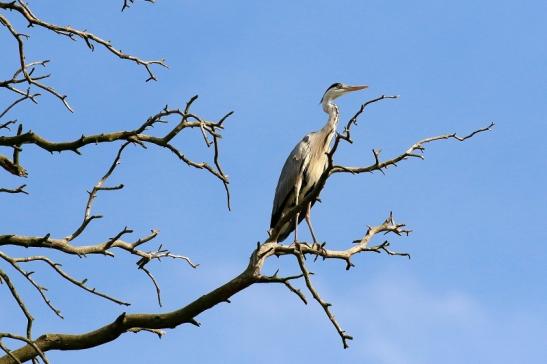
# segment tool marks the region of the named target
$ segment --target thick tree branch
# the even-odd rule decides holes
[[[258,245],[251,255],[248,265],[244,271],[230,281],[214,290],[198,298],[189,304],[177,310],[165,313],[145,314],[123,314],[112,322],[96,330],[79,335],[53,334],[42,335],[33,343],[44,352],[51,350],[78,350],[97,346],[114,340],[125,332],[130,332],[144,328],[157,330],[175,327],[185,323],[198,324],[195,320],[196,316],[203,312],[220,303],[229,301],[230,297],[253,284],[258,283],[283,283],[306,304],[305,296],[292,285],[286,285],[290,281],[305,277],[310,274],[306,269],[299,275],[287,277],[278,277],[277,272],[272,276],[265,276],[261,272],[265,262],[268,258],[274,255],[280,256],[291,255],[298,257],[321,254],[325,258],[342,259],[346,260],[353,255],[367,251],[366,246],[373,236],[382,232],[405,233],[400,224],[395,224],[392,219],[376,227],[370,228],[358,244],[349,248],[345,251],[330,251],[318,246],[310,246],[303,244],[298,248],[267,241]],[[307,285],[314,297],[322,306],[328,312],[329,318],[345,341],[351,338],[339,326],[328,308],[328,304],[322,301],[317,291]],[[37,354],[31,345],[26,346],[11,353],[22,361],[28,360]],[[11,363],[11,358],[7,356],[0,358],[0,364]]]
[[[153,276],[145,265],[152,260],[159,260],[165,257],[184,260],[193,268],[198,267],[188,257],[174,254],[160,246],[156,251],[145,251],[138,248],[155,238],[159,232],[154,230],[147,236],[143,237],[132,243],[127,243],[121,240],[123,236],[133,232],[126,227],[106,242],[88,248],[88,251],[82,251],[80,247],[71,244],[86,228],[93,219],[101,216],[91,214],[92,204],[99,191],[121,189],[123,185],[110,187],[104,185],[120,163],[122,153],[130,142],[126,142],[119,149],[111,165],[106,172],[95,185],[89,195],[86,205],[83,220],[73,233],[62,239],[51,239],[49,234],[43,237],[35,238],[18,237],[13,235],[3,237],[10,238],[3,241],[0,245],[20,245],[8,240],[15,238],[20,242],[34,244],[34,246],[60,250],[66,253],[70,251],[80,256],[87,254],[96,254],[113,255],[110,249],[118,247],[139,256],[138,267],[150,277],[157,291],[158,301],[161,307],[161,300],[159,287]],[[102,297],[119,304],[129,305],[127,302],[121,301],[87,286],[87,279],[79,281],[70,276],[61,269],[59,264],[44,256],[36,256],[24,258],[12,258],[0,251],[0,258],[7,262],[31,283],[41,295],[43,300],[55,314],[62,318],[59,310],[55,308],[45,294],[46,288],[38,284],[31,276],[32,272],[28,272],[21,268],[20,263],[34,261],[44,261],[63,278],[76,285],[88,292]]]
[[[27,172],[21,165],[17,164],[13,161],[6,157],[0,154],[0,167],[12,174],[16,176],[22,177],[26,177],[28,173]]]
[[[197,325],[196,316],[222,302],[229,302],[230,297],[256,283],[281,283],[298,296],[303,302],[307,302],[301,291],[290,284],[301,277],[313,297],[320,305],[340,336],[345,348],[352,337],[341,328],[331,311],[330,304],[323,300],[311,281],[310,274],[305,262],[305,256],[312,256],[345,261],[346,270],[354,266],[352,259],[357,254],[371,252],[384,252],[390,255],[408,256],[408,254],[391,251],[387,241],[371,246],[371,242],[376,235],[383,234],[407,235],[411,232],[404,225],[395,222],[392,214],[380,225],[368,227],[361,238],[348,244],[348,248],[341,250],[330,250],[323,244],[311,244],[303,243],[284,245],[276,242],[280,227],[286,222],[293,219],[311,201],[318,198],[329,177],[338,172],[360,173],[365,172],[346,167],[338,166],[331,162],[341,140],[351,142],[350,129],[369,104],[385,99],[394,97],[382,96],[365,103],[347,125],[344,133],[337,136],[333,148],[329,154],[330,163],[312,192],[286,214],[270,232],[270,236],[252,252],[247,267],[237,276],[223,285],[196,299],[187,305],[171,312],[146,314],[122,314],[113,321],[93,331],[77,335],[60,334],[56,333],[43,335],[0,359],[0,364],[16,362],[13,357],[22,362],[36,357],[39,352],[45,353],[50,350],[77,350],[97,346],[114,340],[125,332],[152,331],[175,327],[187,323]],[[70,254],[84,255],[89,254],[112,254],[110,250],[118,248],[140,256],[138,267],[143,268],[152,259],[162,256],[170,256],[168,252],[161,250],[147,252],[136,249],[141,242],[128,243],[120,239],[126,232],[125,228],[117,236],[103,243],[85,246],[75,246],[65,239],[54,239],[47,235],[43,237],[29,237],[13,235],[0,235],[0,245],[12,245],[55,249]],[[423,151],[423,145],[437,140],[452,139],[463,141],[483,131],[491,130],[492,125],[486,128],[480,129],[464,137],[460,137],[455,134],[448,134],[421,140],[397,157],[384,162],[380,161],[379,152],[374,152],[375,162],[371,170],[382,170],[388,166],[411,157],[418,151]],[[282,257],[293,255],[297,260],[301,274],[288,277],[279,277],[276,273],[270,276],[264,275],[262,270],[267,259],[272,256]],[[214,144],[218,136],[215,129],[222,129],[223,118],[212,127],[212,133],[208,132],[207,123],[188,116],[196,126],[205,131],[204,141],[208,144],[207,134],[212,138]],[[155,121],[146,121],[142,130],[136,129],[135,138],[119,139],[139,143],[149,143],[152,137],[141,137],[141,133]],[[173,132],[177,133],[185,127],[180,122],[172,131],[163,137],[163,141],[168,143]],[[32,138],[33,142],[27,142],[43,147],[36,139]],[[84,221],[93,215],[85,213]],[[26,140],[16,140],[21,145]],[[186,109],[182,114],[189,115]],[[156,286],[158,294],[160,286]],[[194,101],[190,100],[187,107]],[[72,145],[76,149],[80,147]]]
[[[222,181],[227,194],[227,202],[230,209],[230,198],[227,175],[223,171],[219,159],[219,144],[225,120],[233,113],[227,114],[216,122],[203,119],[190,111],[190,107],[198,96],[194,96],[186,104],[184,110],[166,108],[149,118],[135,129],[87,136],[65,142],[52,142],[29,130],[24,130],[20,123],[16,134],[0,136],[0,145],[13,149],[13,158],[0,154],[0,167],[12,174],[19,176],[27,176],[25,168],[21,165],[20,160],[23,145],[30,144],[51,152],[72,151],[80,155],[80,149],[90,144],[108,143],[118,141],[123,142],[111,166],[89,193],[81,222],[69,235],[62,238],[54,238],[49,233],[42,236],[0,235],[0,246],[31,247],[50,249],[82,257],[91,254],[113,256],[115,250],[122,250],[138,257],[137,267],[145,272],[156,288],[158,300],[161,307],[160,289],[147,264],[154,260],[165,258],[183,260],[194,268],[198,267],[188,257],[171,253],[161,245],[156,249],[149,250],[143,247],[159,234],[153,229],[150,234],[131,241],[126,240],[131,231],[127,226],[103,242],[86,245],[76,244],[92,221],[101,216],[92,214],[93,203],[99,191],[109,191],[122,189],[123,185],[107,186],[106,182],[120,162],[121,154],[130,142],[146,148],[150,144],[165,148],[190,167],[206,170]],[[19,15],[28,22],[28,26],[44,29],[73,40],[80,39],[92,50],[98,45],[119,58],[131,61],[145,68],[148,74],[148,81],[157,79],[151,69],[156,65],[167,67],[164,60],[144,60],[123,52],[104,39],[90,32],[50,23],[36,16],[25,1],[0,1],[0,29],[4,29],[16,45],[19,66],[12,76],[0,79],[0,87],[16,94],[16,99],[5,104],[0,111],[0,130],[6,134],[10,134],[10,128],[17,120],[1,120],[16,106],[26,100],[36,103],[40,94],[33,91],[38,88],[58,98],[68,110],[73,111],[66,96],[44,82],[50,75],[36,71],[46,66],[49,61],[27,62],[27,45],[29,36],[16,30]],[[7,355],[0,359],[0,363],[5,361],[18,363],[30,360],[37,362],[38,356],[47,364],[46,351],[32,336],[33,317],[8,274],[0,269],[0,283],[5,285],[27,319],[27,338],[10,333],[0,333],[0,349]],[[149,331],[161,337],[163,330],[149,326],[143,318],[161,321],[160,326],[172,319],[181,323],[189,323],[200,326],[191,313],[200,311],[201,305],[214,305],[214,297],[229,295],[228,289],[212,292],[213,301],[207,298],[189,305],[184,310],[166,314],[164,318],[154,315],[136,316],[133,323],[131,315],[127,315],[129,321],[125,322],[125,314],[98,332],[99,336],[84,336],[92,342],[107,342],[125,332]],[[87,284],[87,279],[78,280],[62,269],[60,264],[44,254],[24,257],[11,257],[0,250],[0,259],[12,268],[38,292],[47,306],[60,317],[60,312],[46,295],[47,288],[39,283],[33,276],[33,272],[26,269],[33,262],[44,262],[63,279],[87,292],[122,305],[129,304],[98,291]],[[197,129],[201,133],[205,146],[213,149],[210,163],[196,161],[181,152],[173,143],[176,136],[185,129]],[[177,122],[161,136],[150,135],[147,130],[160,123],[167,123],[169,118],[178,118]],[[28,348],[22,358],[4,344],[10,340],[23,342]],[[78,338],[65,335],[51,340],[60,346],[76,342]],[[14,189],[0,188],[0,192],[11,193],[26,193],[23,185]],[[244,279],[235,281],[242,286],[253,283],[246,275]],[[123,10],[134,0],[124,1]],[[291,288],[288,277],[284,284]],[[101,333],[105,333],[107,337],[101,337]],[[139,319],[144,325],[138,325]]]
[[[44,353],[35,342],[28,338],[22,336],[16,335],[9,333],[4,333],[0,332],[0,341],[2,338],[6,338],[23,342],[27,343],[28,346],[33,354],[32,358],[30,358],[33,362],[33,363],[37,362],[35,359],[36,356],[40,357],[45,364],[49,364],[48,360]],[[13,353],[8,356],[11,361],[13,357],[17,357]],[[1,357],[0,360],[4,360]],[[18,359],[14,362],[17,362],[17,360],[21,361]],[[27,361],[28,359],[22,361]]]
[[[151,330],[170,328],[186,323],[198,325],[195,316],[219,303],[227,301],[232,295],[246,288],[254,282],[247,271],[209,293],[202,296],[188,305],[177,310],[165,313],[147,314],[129,314],[123,313],[110,323],[90,332],[78,335],[54,334],[46,334],[41,336],[36,340],[17,350],[12,351],[12,355],[23,362],[37,356],[35,346],[44,352],[52,350],[78,350],[97,346],[114,340],[126,332],[132,332],[136,329],[142,330],[144,328]],[[0,364],[14,363],[13,359],[6,355],[0,359]]]
[[[10,358],[16,363],[19,364],[21,364],[20,360],[11,353],[11,350],[4,345],[0,339],[0,349]]]

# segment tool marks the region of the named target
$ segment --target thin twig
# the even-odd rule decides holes
[[[1,188],[0,189],[0,193],[9,193],[14,194],[21,193],[29,195],[28,194],[28,192],[23,189],[26,187],[26,184],[23,184],[13,189]]]

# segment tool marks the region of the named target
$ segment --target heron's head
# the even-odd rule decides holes
[[[364,89],[369,87],[366,85],[360,85],[354,86],[348,85],[341,83],[334,83],[327,89],[323,96],[321,100],[321,104],[325,105],[331,101],[347,93]]]

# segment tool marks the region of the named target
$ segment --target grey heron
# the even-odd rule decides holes
[[[352,86],[340,83],[333,83],[325,92],[321,100],[323,111],[328,114],[328,120],[322,129],[308,134],[296,145],[286,160],[281,172],[276,189],[271,216],[270,231],[274,228],[289,209],[297,205],[306,195],[312,191],[328,164],[327,153],[336,131],[337,124],[339,120],[339,108],[332,102],[337,98],[347,93],[364,89],[369,86]],[[311,208],[315,201],[313,201],[297,213],[294,221],[288,221],[280,228],[276,241],[281,242],[285,240],[294,229],[294,242],[297,243],[297,226],[305,218],[314,242],[318,243],[312,227],[310,214]]]

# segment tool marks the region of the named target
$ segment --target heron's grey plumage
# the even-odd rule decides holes
[[[297,144],[289,155],[283,167],[279,178],[273,203],[270,227],[272,230],[288,210],[296,205],[296,203],[306,197],[314,188],[328,164],[327,152],[336,131],[339,116],[338,107],[330,102],[343,93],[364,88],[367,86],[348,86],[337,83],[330,86],[323,97],[322,102],[324,111],[328,113],[329,117],[327,123],[321,130],[308,134]],[[290,233],[294,230],[296,225],[294,221],[287,221],[280,229],[276,240],[280,242],[286,239]],[[298,212],[298,224],[302,221],[315,201]],[[307,221],[313,236],[309,215]]]
[[[299,200],[307,196],[308,193],[312,191],[327,165],[327,161],[326,150],[321,154],[322,149],[315,148],[321,144],[326,144],[326,140],[324,136],[321,132],[315,132],[307,135],[297,144],[287,159],[283,167],[276,190],[272,211],[271,224],[269,225],[273,228],[281,218],[284,212],[295,205],[297,190],[299,194]],[[288,221],[282,228],[278,237],[278,241],[284,241],[294,228],[294,222]],[[303,209],[299,215],[299,223],[305,216],[305,209]]]

